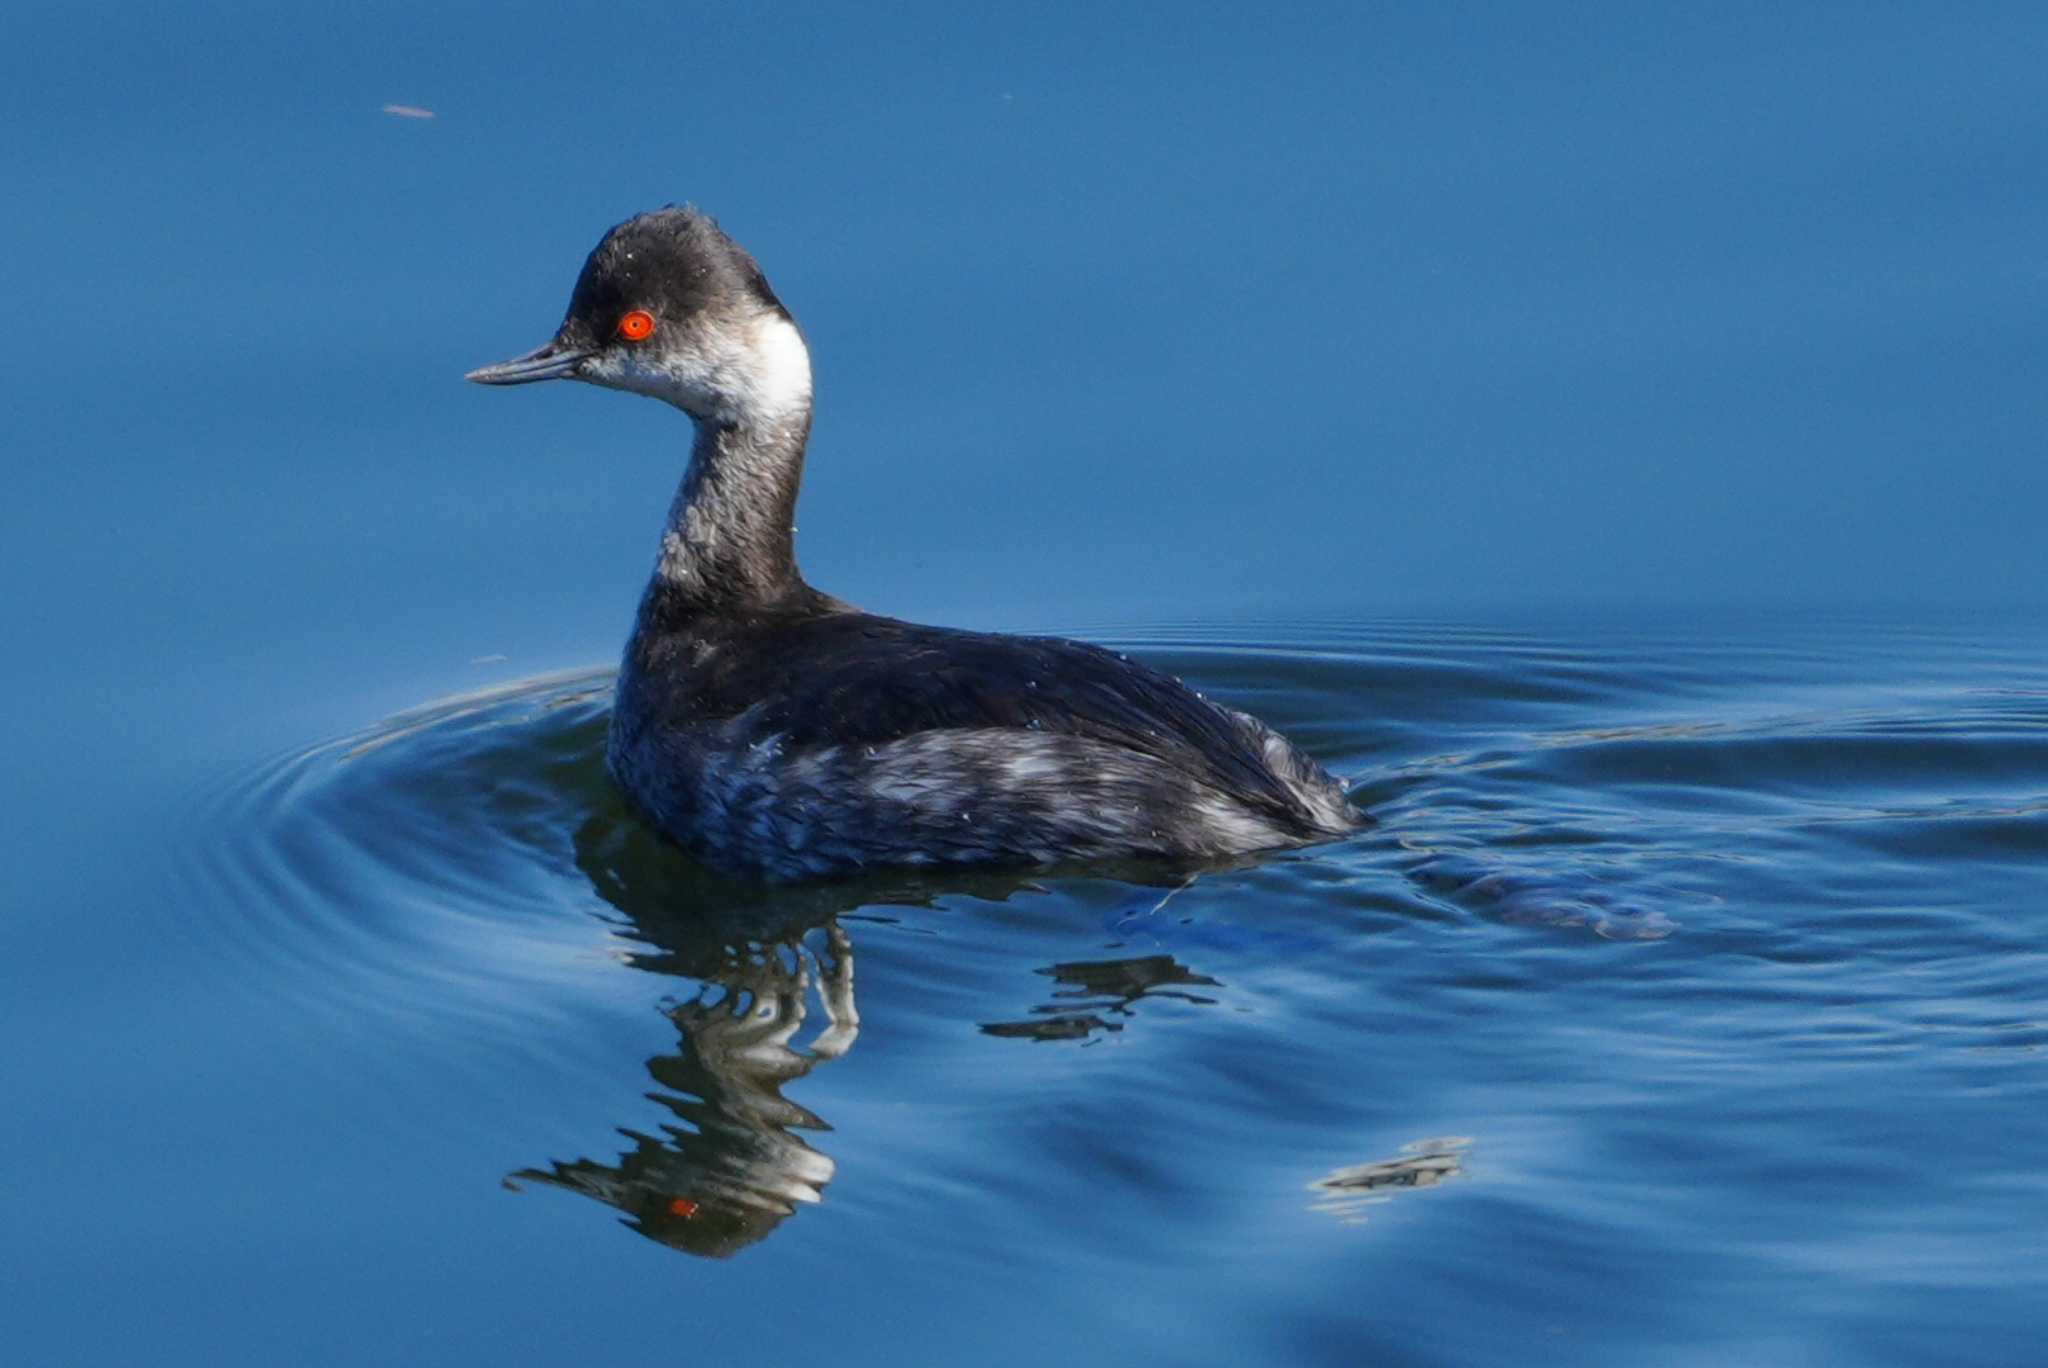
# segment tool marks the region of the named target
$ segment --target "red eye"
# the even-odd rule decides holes
[[[635,310],[627,313],[620,319],[617,329],[618,333],[623,339],[633,342],[643,341],[654,333],[656,325],[653,316],[646,311]]]

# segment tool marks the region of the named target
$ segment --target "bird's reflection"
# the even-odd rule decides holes
[[[943,894],[1000,901],[1038,885],[1024,875],[987,872],[776,889],[728,882],[690,863],[618,811],[590,817],[575,834],[575,860],[597,894],[622,916],[630,966],[694,981],[694,992],[665,1010],[676,1029],[676,1052],[646,1061],[658,1089],[647,1095],[669,1114],[650,1130],[620,1127],[631,1148],[609,1159],[560,1159],[511,1173],[508,1182],[576,1191],[622,1211],[631,1230],[686,1252],[723,1258],[763,1239],[798,1208],[820,1200],[838,1165],[812,1141],[832,1126],[781,1092],[786,1084],[849,1052],[861,1029],[854,999],[854,950],[839,917],[859,907],[928,905]],[[1215,985],[1164,954],[1040,968],[1060,987],[1030,1021],[982,1026],[997,1037],[1082,1038],[1119,1026],[1137,999],[1164,992],[1206,1002],[1187,989]],[[806,1039],[814,990],[821,1020]]]
[[[575,836],[576,861],[598,895],[624,918],[630,965],[696,982],[695,992],[663,1009],[678,1033],[677,1051],[647,1061],[658,1090],[648,1095],[671,1114],[653,1133],[620,1128],[633,1147],[611,1160],[582,1158],[519,1171],[509,1178],[575,1190],[618,1209],[638,1232],[684,1252],[723,1258],[765,1237],[800,1206],[817,1202],[835,1172],[835,1163],[803,1137],[830,1129],[820,1117],[782,1095],[783,1086],[850,1049],[858,1034],[851,945],[836,916],[869,898],[840,889],[768,890],[718,879],[655,841],[622,813],[608,813],[586,821]],[[822,1008],[823,1025],[806,1041],[802,1039],[814,985]]]
[[[796,938],[770,945],[731,948],[724,968],[694,997],[666,1009],[679,1034],[679,1052],[649,1060],[648,1068],[661,1090],[649,1095],[674,1116],[653,1134],[624,1130],[635,1147],[611,1162],[583,1159],[520,1172],[512,1177],[579,1191],[615,1207],[643,1234],[686,1252],[722,1258],[764,1237],[801,1205],[818,1202],[836,1164],[798,1134],[829,1129],[814,1113],[781,1095],[784,1084],[845,1053],[857,1036],[850,944],[837,924],[826,925],[822,950]],[[806,1046],[799,1045],[814,968],[825,1024]]]
[[[859,907],[930,905],[938,896],[963,894],[998,902],[1038,884],[1026,875],[986,873],[779,888],[733,883],[694,866],[619,811],[590,818],[575,834],[576,862],[599,896],[622,916],[633,967],[695,981],[697,990],[664,1010],[678,1033],[677,1050],[647,1062],[658,1089],[648,1095],[672,1117],[650,1131],[619,1128],[632,1147],[608,1160],[586,1157],[519,1170],[507,1180],[570,1189],[613,1206],[640,1233],[687,1253],[724,1258],[766,1237],[800,1207],[820,1201],[837,1165],[808,1139],[831,1129],[821,1117],[783,1095],[784,1086],[850,1050],[858,1036],[852,944],[839,918]],[[1088,1038],[1117,1029],[1142,997],[1172,996],[1199,1003],[1213,1000],[1193,990],[1220,985],[1163,954],[1136,958],[1058,963],[1039,970],[1058,986],[1025,1020],[982,1024],[986,1034],[1049,1040]],[[823,1018],[806,1040],[813,989]]]

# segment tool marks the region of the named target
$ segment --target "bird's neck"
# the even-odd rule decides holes
[[[692,456],[669,512],[650,592],[682,607],[729,612],[775,608],[807,593],[794,557],[794,515],[811,418],[807,394],[803,402],[766,417],[742,416],[735,421],[697,420]]]

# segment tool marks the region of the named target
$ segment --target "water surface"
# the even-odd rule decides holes
[[[1390,620],[1082,626],[1285,728],[1353,782],[1378,824],[1347,841],[1198,874],[1138,869],[909,877],[766,891],[709,876],[639,827],[602,775],[608,671],[507,680],[213,776],[175,814],[172,866],[122,875],[158,887],[156,967],[180,1009],[132,1021],[139,1067],[175,1049],[186,1070],[170,1143],[65,1199],[138,1292],[73,1334],[113,1358],[159,1327],[221,1353],[500,1355],[793,1352],[827,1338],[853,1360],[905,1351],[1020,1360],[1732,1362],[2021,1362],[2040,1331],[2048,944],[2038,906],[2048,839],[2048,636],[2010,619],[1913,625],[1868,616],[1608,618],[1521,622]],[[63,1241],[22,1282],[59,1299]],[[107,1107],[137,1079],[80,1079]]]
[[[2032,1363],[2044,1339],[2043,870],[2048,616],[1989,610],[2048,584],[2041,323],[2048,300],[2048,8],[2032,6],[1317,6],[765,8],[360,2],[345,9],[110,3],[0,13],[2,454],[0,752],[0,1359],[28,1364],[801,1362]],[[1204,872],[1099,870],[908,880],[769,894],[713,880],[645,836],[601,776],[606,684],[689,440],[673,412],[574,386],[486,394],[459,375],[542,340],[597,234],[632,211],[690,200],[760,257],[814,347],[819,400],[798,545],[815,583],[879,613],[1112,641],[1280,724],[1347,776],[1378,823],[1345,843]]]

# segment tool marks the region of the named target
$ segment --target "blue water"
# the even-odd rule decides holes
[[[707,876],[637,826],[601,773],[607,671],[508,679],[308,746],[196,773],[147,854],[78,870],[104,916],[40,934],[95,946],[90,984],[23,973],[8,1030],[29,1061],[33,1127],[14,1138],[12,1322],[46,1361],[121,1361],[169,1336],[181,1357],[609,1359],[671,1351],[877,1358],[1641,1362],[2028,1362],[2042,1326],[2048,934],[2037,907],[2048,838],[2048,635],[2029,623],[1703,616],[1683,622],[1370,619],[1092,628],[1287,728],[1355,781],[1380,824],[1350,841],[1159,885],[1094,873],[901,881],[767,892]]]
[[[0,713],[10,782],[0,794],[0,1358],[10,1364],[636,1361],[2025,1364],[2048,1335],[2047,545],[2041,323],[2048,300],[2048,13],[2035,6],[1228,9],[789,11],[373,4],[329,16],[245,6],[21,8],[0,17],[2,470]],[[818,584],[877,612],[1109,641],[1275,723],[1345,776],[1378,822],[1349,841],[1177,879],[1123,868],[760,891],[698,871],[635,824],[601,774],[607,684],[687,437],[659,406],[567,386],[488,394],[458,376],[544,338],[590,243],[632,210],[691,199],[759,254],[817,353],[820,402],[799,550]]]

